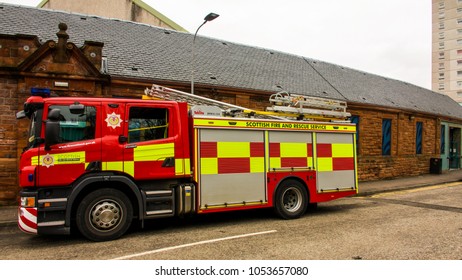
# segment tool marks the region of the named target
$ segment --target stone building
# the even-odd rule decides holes
[[[195,93],[250,108],[265,109],[270,94],[283,90],[293,93],[324,97],[346,101],[354,123],[358,123],[358,177],[360,181],[424,174],[429,172],[431,159],[439,159],[444,169],[459,168],[460,158],[452,159],[452,167],[446,153],[451,149],[460,150],[462,119],[462,110],[451,98],[411,84],[300,56],[198,36],[196,40],[195,71]],[[186,91],[190,90],[192,66],[192,34],[131,22],[57,11],[0,4],[0,138],[0,204],[14,203],[18,190],[16,177],[18,160],[26,141],[26,123],[15,119],[15,113],[21,109],[32,87],[47,87],[57,94],[64,96],[84,96],[140,98],[147,87],[154,83]]]

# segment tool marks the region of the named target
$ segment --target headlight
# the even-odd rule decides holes
[[[35,197],[21,197],[20,202],[21,203],[21,207],[35,207],[36,205],[35,200],[36,202]]]

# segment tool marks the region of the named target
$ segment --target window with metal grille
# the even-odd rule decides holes
[[[359,150],[359,127],[360,117],[358,116],[354,115],[352,116],[351,117],[351,122],[355,124],[356,124],[356,148],[358,152]]]
[[[390,119],[383,119],[382,122],[382,155],[391,155],[391,143],[392,129],[391,131],[392,120]]]
[[[416,154],[422,154],[422,143],[423,127],[423,123],[421,122],[416,122]]]

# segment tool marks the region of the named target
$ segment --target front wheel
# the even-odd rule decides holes
[[[306,189],[303,184],[295,180],[290,180],[290,179],[281,183],[281,184],[277,189],[275,195],[275,211],[281,218],[286,219],[293,219],[298,218],[303,215],[306,211],[308,204],[308,198]]]
[[[104,189],[100,189],[90,193],[82,200],[77,209],[76,216],[76,221],[77,227],[83,236],[94,241],[107,241],[119,238],[121,236],[127,231],[131,224],[133,216],[133,209],[130,201],[124,193],[115,189],[106,188]]]

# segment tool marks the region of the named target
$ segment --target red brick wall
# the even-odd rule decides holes
[[[17,93],[17,82],[15,79],[7,78],[0,78],[0,183],[0,205],[2,205],[15,202],[17,195],[17,142],[17,122],[15,115],[18,105],[16,91]]]
[[[429,172],[429,168],[430,158],[439,157],[439,122],[436,117],[422,116],[415,115],[408,112],[401,111],[391,112],[354,107],[356,108],[349,110],[353,115],[359,116],[358,171],[358,176],[360,181],[365,181],[417,175],[425,174]],[[382,155],[382,119],[392,119],[392,136],[391,155],[387,156]],[[416,154],[416,122],[423,122],[422,154]]]

